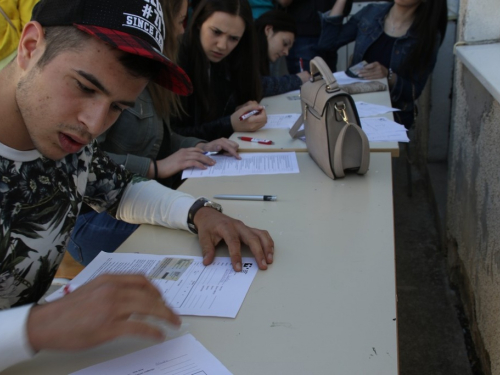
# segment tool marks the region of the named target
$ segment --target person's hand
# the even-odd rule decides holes
[[[134,314],[145,316],[152,316],[178,326],[182,323],[180,318],[165,304],[159,291],[143,275],[102,275],[93,280],[60,299],[49,303],[36,306],[31,309],[27,322],[27,332],[29,341],[35,352],[43,349],[64,350],[78,350],[93,347],[121,336],[130,335],[140,336],[158,340],[164,339],[160,329],[142,321],[128,319]]]
[[[302,83],[308,82],[311,77],[310,73],[308,71],[304,71],[302,72],[297,73],[297,75],[302,81]]]
[[[384,66],[382,65],[378,62],[374,62],[364,66],[359,72],[358,75],[361,78],[369,80],[382,78],[387,77],[388,73],[388,69]]]
[[[233,128],[235,132],[252,132],[256,131],[264,126],[267,122],[267,117],[266,112],[264,107],[259,105],[256,101],[251,101],[240,107],[231,115],[231,123]],[[257,110],[261,112],[251,116],[244,120],[240,120],[240,116],[252,110]]]
[[[235,142],[225,138],[222,138],[206,143],[199,143],[195,146],[200,149],[204,152],[210,151],[219,152],[223,151],[225,155],[226,154],[233,156],[237,159],[241,159],[238,153],[239,144]]]
[[[157,161],[158,175],[159,178],[167,178],[185,169],[193,167],[201,169],[207,169],[207,166],[213,166],[216,162],[210,157],[203,154],[203,150],[198,147],[192,147],[190,148],[183,148],[172,154],[166,158]],[[151,166],[147,177],[153,178],[154,174],[154,166]]]
[[[194,224],[198,230],[199,241],[202,251],[204,265],[211,264],[215,256],[215,246],[223,239],[227,245],[233,268],[237,272],[242,271],[241,243],[248,245],[255,258],[260,269],[265,270],[273,262],[274,250],[274,242],[267,231],[257,229],[248,227],[240,221],[227,216],[210,207],[203,207],[197,211],[193,219]]]

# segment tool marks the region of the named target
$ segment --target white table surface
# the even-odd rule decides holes
[[[307,148],[304,141],[297,139],[292,139],[289,134],[287,129],[262,129],[255,132],[236,132],[231,135],[230,139],[238,143],[241,152],[264,152],[289,151],[306,152]],[[279,95],[263,98],[260,104],[265,105],[267,114],[301,113],[300,100],[292,100],[288,99],[298,96],[295,94],[286,93]],[[353,100],[392,107],[388,90],[382,91],[352,95]],[[390,152],[394,158],[399,156],[399,146],[398,142],[370,142],[370,150],[373,152]],[[238,137],[247,136],[263,139],[269,139],[273,141],[274,145],[264,145],[252,142],[241,141]],[[393,113],[390,112],[380,116],[394,121]],[[380,81],[387,84],[386,79]]]
[[[398,373],[398,364],[391,162],[389,153],[373,153],[369,172],[366,176],[349,175],[344,179],[332,181],[322,173],[307,153],[297,153],[301,174],[190,179],[179,188],[196,196],[226,193],[275,194],[279,199],[275,202],[222,201],[225,213],[242,220],[248,225],[269,230],[275,242],[275,263],[266,271],[259,271],[236,319],[185,316],[183,320],[191,333],[235,375],[319,374],[340,375],[394,375]],[[4,375],[65,374],[142,348],[152,343],[134,339],[127,339],[107,344],[103,347],[79,353],[41,353],[32,361],[21,364],[5,371]],[[143,225],[120,247],[119,251],[167,254],[200,255],[197,236],[185,232]],[[217,255],[227,255],[223,244],[218,249]]]

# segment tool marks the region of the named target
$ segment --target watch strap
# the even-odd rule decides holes
[[[200,209],[204,207],[209,207],[215,209],[220,212],[222,212],[222,209],[220,205],[210,201],[207,199],[203,197],[201,197],[196,200],[191,207],[188,212],[188,219],[187,221],[188,227],[191,231],[192,232],[196,234],[198,233],[198,229],[196,227],[194,223],[194,218],[199,209]]]

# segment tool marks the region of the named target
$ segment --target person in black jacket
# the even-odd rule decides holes
[[[235,131],[256,131],[266,124],[267,118],[264,108],[258,104],[262,97],[262,89],[259,71],[257,46],[251,9],[247,0],[202,0],[196,8],[185,35],[180,49],[179,62],[192,81],[195,93],[181,101],[185,113],[172,121],[172,128],[176,133],[186,136],[193,136],[210,141],[223,137],[227,138]],[[254,109],[259,112],[245,120],[239,120],[242,115]]]
[[[321,25],[319,12],[323,13],[332,8],[336,0],[276,0],[277,3],[293,16],[296,22],[297,29],[297,33],[294,45],[287,57],[287,66],[290,74],[294,74],[300,72],[300,59],[302,59],[304,69],[309,70],[309,61],[317,55],[316,47],[321,33]],[[321,55],[332,71],[336,71],[337,59],[337,51],[322,52]],[[352,6],[352,0],[349,0],[344,9],[344,17],[350,13]]]
[[[296,34],[296,24],[294,18],[289,14],[280,10],[272,10],[263,14],[255,21],[255,25],[259,46],[259,70],[262,76],[261,79],[263,86],[263,96],[275,95],[299,89],[303,83],[309,80],[310,76],[309,72],[305,70],[296,74],[288,74],[274,77],[271,73],[271,64],[276,62],[279,58],[287,56],[294,43]]]

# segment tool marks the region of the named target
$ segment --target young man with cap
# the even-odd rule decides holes
[[[27,359],[41,349],[72,350],[89,348],[123,335],[138,335],[161,339],[161,332],[155,327],[129,319],[132,314],[151,315],[174,324],[180,324],[180,318],[165,305],[158,290],[141,275],[108,275],[99,277],[57,301],[40,305],[34,305],[47,290],[62,259],[66,244],[83,201],[98,211],[107,211],[119,219],[133,223],[147,223],[188,230],[198,234],[206,265],[213,261],[215,244],[223,240],[227,243],[235,271],[241,270],[240,243],[248,244],[262,270],[273,261],[273,242],[267,232],[251,228],[218,212],[221,206],[164,187],[156,182],[137,177],[110,161],[93,140],[113,123],[124,108],[131,106],[150,78],[179,94],[188,94],[192,88],[186,74],[160,53],[164,35],[164,25],[159,2],[154,0],[42,0],[33,11],[32,21],[26,25],[20,39],[17,58],[0,72],[0,277],[0,370]]]

